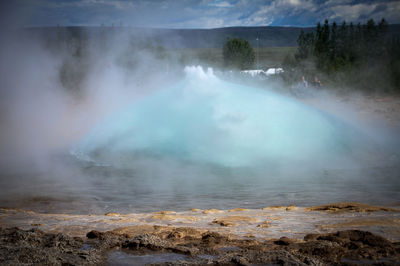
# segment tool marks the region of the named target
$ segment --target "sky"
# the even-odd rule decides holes
[[[326,20],[340,22],[344,20],[348,22],[363,23],[372,18],[378,21],[384,18],[390,23],[400,23],[400,0],[330,0],[326,1],[316,0],[199,0],[50,0],[2,0],[0,4],[1,12],[0,25],[13,26],[96,26],[105,25],[164,28],[214,28],[236,26],[315,26],[317,22]]]

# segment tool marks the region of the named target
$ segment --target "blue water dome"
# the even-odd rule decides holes
[[[171,86],[160,89],[135,101],[129,106],[111,115],[98,125],[74,147],[73,152],[80,157],[107,163],[131,156],[132,160],[137,156],[152,156],[158,158],[169,158],[194,163],[207,163],[231,167],[246,167],[258,165],[289,163],[308,164],[320,164],[346,162],[362,145],[357,131],[330,115],[294,99],[265,89],[255,88],[225,81],[217,77],[210,68],[206,71],[200,66],[185,67],[185,78]]]

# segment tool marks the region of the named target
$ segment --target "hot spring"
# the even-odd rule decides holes
[[[66,212],[103,213],[107,211],[130,212],[147,212],[165,209],[182,210],[193,208],[216,208],[225,209],[241,207],[256,208],[272,205],[296,204],[301,206],[342,201],[357,201],[376,204],[395,204],[400,198],[398,180],[399,169],[394,160],[397,152],[372,137],[359,128],[332,115],[293,98],[272,91],[267,88],[256,88],[227,81],[214,74],[212,69],[205,70],[201,67],[185,67],[185,78],[171,85],[152,91],[111,113],[91,129],[69,149],[69,153],[53,157],[55,165],[62,162],[62,169],[76,169],[72,171],[64,171],[54,167],[45,173],[26,173],[11,185],[2,177],[2,185],[7,192],[3,194],[4,202],[11,201],[15,197],[29,196],[37,200],[30,205],[24,201],[24,206],[46,210]],[[26,189],[22,192],[15,189],[15,182]],[[52,176],[59,176],[56,181]]]
[[[181,162],[208,164],[230,168],[253,167],[267,167],[272,168],[285,165],[300,167],[325,167],[334,168],[345,165],[353,166],[354,160],[360,160],[360,152],[372,152],[371,141],[360,132],[330,115],[292,99],[264,89],[253,88],[224,81],[216,77],[211,68],[206,72],[200,67],[185,67],[186,78],[174,85],[157,91],[135,102],[131,105],[111,115],[91,131],[72,151],[77,157],[95,162],[99,164],[128,167],[135,164],[135,156],[154,156],[158,158],[177,160]]]

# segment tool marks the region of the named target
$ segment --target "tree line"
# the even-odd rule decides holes
[[[339,81],[345,85],[349,85],[356,86],[365,90],[400,90],[400,38],[397,36],[393,37],[388,35],[388,23],[384,18],[378,23],[371,19],[364,24],[359,23],[355,25],[352,23],[348,24],[344,21],[339,25],[334,21],[331,25],[327,19],[324,24],[318,23],[315,32],[305,33],[303,30],[298,37],[298,49],[296,53],[294,62],[289,62],[292,66],[305,71],[303,72],[317,71],[328,77],[334,81]]]

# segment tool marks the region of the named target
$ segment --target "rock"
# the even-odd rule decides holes
[[[282,250],[274,250],[266,252],[263,253],[258,255],[258,259],[257,257],[253,258],[258,260],[255,261],[261,261],[262,264],[273,265],[306,265],[304,262],[306,257],[296,253],[281,249]],[[316,264],[310,263],[310,265],[314,265]]]
[[[248,209],[240,208],[236,208],[228,210],[228,212],[237,212],[244,211],[248,211]]]
[[[145,248],[153,250],[160,250],[168,248],[172,247],[171,246],[168,241],[163,240],[160,238],[154,235],[148,234],[144,234],[135,237],[123,245],[124,246],[121,247],[134,249]]]
[[[202,241],[206,242],[207,243],[222,243],[226,242],[227,238],[218,233],[214,232],[204,232],[202,236]]]
[[[268,221],[264,221],[264,222],[258,225],[257,226],[257,227],[262,228],[266,228],[271,227],[270,222]]]
[[[285,210],[287,211],[291,211],[296,209],[295,205],[290,205],[288,206],[287,206]]]
[[[169,221],[174,220],[178,217],[175,215],[171,215],[159,214],[155,214],[157,215],[152,215],[151,218],[157,220],[162,220]]]
[[[206,209],[208,210],[204,210],[203,213],[204,214],[221,213],[224,212],[222,210],[214,209]]]
[[[339,202],[341,203],[337,203],[322,205],[311,207],[306,208],[306,211],[316,211],[337,212],[369,212],[382,211],[399,212],[400,210],[398,209],[391,208],[372,205],[365,204],[354,202]]]
[[[175,228],[170,231],[166,238],[171,239],[185,239],[187,240],[200,239],[202,238],[202,234],[198,230],[191,228],[183,227],[179,227],[181,228]]]
[[[44,226],[44,224],[38,223],[32,223],[31,226]]]
[[[218,265],[324,265],[373,264],[396,265],[400,260],[400,243],[392,243],[384,238],[366,231],[350,230],[324,234],[309,234],[304,237],[304,242],[296,241],[287,237],[282,237],[274,242],[270,240],[261,241],[208,231],[205,232],[189,227],[148,226],[142,227],[128,228],[104,232],[93,230],[87,233],[87,238],[71,237],[64,234],[49,234],[37,229],[33,229],[25,231],[17,228],[0,229],[0,265],[19,265],[23,264],[54,265],[99,265],[107,263],[107,254],[116,248],[120,250],[127,249],[138,249],[137,254],[153,254],[152,251],[184,254],[191,256],[180,260],[159,263],[148,262],[153,265],[203,265],[207,264]]]
[[[120,214],[115,212],[110,212],[103,214],[106,216],[116,217],[120,216]]]
[[[222,226],[237,226],[239,222],[243,222],[252,223],[260,221],[256,218],[248,216],[227,216],[225,217],[220,217],[215,219],[212,223],[218,224]]]
[[[301,244],[298,250],[300,253],[304,255],[322,258],[326,261],[336,261],[337,259],[338,254],[344,254],[345,250],[344,248],[339,245],[339,244],[334,242],[324,241],[318,240],[320,241],[308,241],[304,243]]]
[[[232,221],[222,220],[217,220],[219,219],[215,220],[214,219],[213,223],[218,224],[221,226],[230,227],[238,226],[238,224]]]
[[[173,221],[178,219],[182,219],[190,221],[198,221],[199,218],[198,218],[194,216],[189,216],[173,214],[154,214],[156,215],[152,215],[151,218],[156,220]]]
[[[177,231],[173,231],[167,235],[167,238],[171,239],[172,238],[177,239],[181,239],[185,237],[185,234],[183,232]]]
[[[276,206],[270,206],[262,208],[262,210],[282,210],[287,208],[283,206],[274,205]]]
[[[367,260],[378,260],[384,258],[389,261],[399,259],[399,254],[394,245],[386,239],[366,231],[354,230],[347,230],[345,231],[339,231],[335,233],[321,234],[310,234],[305,237],[306,242],[300,245],[299,251],[304,254],[318,256],[326,262],[333,262],[337,263],[341,261],[343,257],[350,261],[354,260],[356,261],[365,260],[364,263],[371,263]]]
[[[95,239],[99,241],[96,245],[98,249],[106,249],[118,247],[121,247],[123,243],[127,241],[129,237],[128,235],[124,234],[117,234],[111,231],[104,232],[100,232],[95,230],[92,230],[85,235],[89,239]]]
[[[6,229],[0,229],[0,265],[7,265],[35,264],[40,265],[68,265],[101,264],[105,259],[101,253],[96,251],[86,253],[80,250],[84,243],[82,239],[78,237],[71,237],[60,233],[56,234],[49,234],[37,229],[26,230],[22,230],[18,228],[10,228]]]
[[[91,231],[86,234],[86,236],[87,238],[92,239],[99,238],[102,233],[98,231],[94,230]]]
[[[275,205],[277,206],[271,206],[262,208],[262,210],[284,210],[289,211],[294,210],[297,208],[293,205],[283,206]]]
[[[231,263],[232,262],[238,265],[241,265],[246,266],[251,264],[244,258],[245,257],[240,256],[235,256],[231,259]]]
[[[275,244],[280,245],[289,245],[295,242],[294,240],[287,237],[282,237],[278,240],[274,241]]]
[[[239,251],[235,254],[229,253],[219,258],[212,263],[218,265],[232,265],[233,262],[236,265],[322,265],[312,258],[309,258],[301,254],[294,253],[284,250],[270,250],[266,251],[258,250],[246,250],[244,251]]]
[[[269,217],[269,219],[277,221],[277,220],[281,220],[282,218],[282,216],[272,216],[274,217]]]
[[[158,211],[160,212],[155,212],[155,214],[160,214],[164,215],[171,214],[176,214],[176,212],[174,211]]]
[[[317,234],[307,234],[304,238],[305,241],[313,241],[317,240],[317,238],[321,235]]]
[[[341,243],[346,242],[346,243],[351,242],[360,242],[366,245],[373,247],[389,248],[393,248],[392,243],[386,239],[380,236],[376,235],[373,234],[367,231],[353,230],[348,230],[346,231],[340,231],[336,233],[318,237],[318,239],[334,241],[335,242]]]
[[[176,246],[174,247],[168,248],[168,250],[169,250],[176,253],[184,254],[192,256],[196,256],[199,252],[199,249],[194,247]]]

